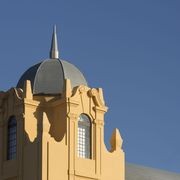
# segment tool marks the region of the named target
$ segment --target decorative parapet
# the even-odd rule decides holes
[[[123,141],[120,134],[119,130],[117,128],[115,129],[114,130],[112,134],[110,142],[111,146],[111,152],[117,151],[118,150],[122,150],[122,145]]]
[[[88,92],[90,97],[92,97],[96,106],[101,107],[105,107],[105,101],[104,103],[103,93],[101,88],[96,89],[94,88],[90,89]]]
[[[26,80],[24,84],[23,91],[23,98],[29,99],[33,99],[33,97],[31,83],[29,80]]]
[[[72,96],[72,90],[71,83],[70,79],[65,79],[65,84],[63,96],[64,98],[68,98]]]
[[[22,108],[20,106],[22,105],[23,101],[22,102],[23,96],[23,91],[20,89],[12,88],[5,92],[0,92],[0,118],[1,124],[5,123],[5,120],[8,119],[9,116],[13,115],[17,116],[23,112]]]

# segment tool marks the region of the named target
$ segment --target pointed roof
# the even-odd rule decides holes
[[[57,39],[56,26],[57,25],[54,25],[54,27],[52,37],[51,45],[50,54],[50,58],[53,59],[59,59],[58,43]]]
[[[125,172],[126,176],[126,180],[179,180],[180,178],[180,174],[175,173],[162,170],[152,168],[138,165],[132,164],[126,162]]]

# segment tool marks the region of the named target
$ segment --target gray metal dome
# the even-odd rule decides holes
[[[50,54],[50,58],[39,63],[29,68],[21,77],[16,87],[19,88],[23,88],[25,80],[29,80],[31,81],[32,91],[33,94],[62,94],[64,89],[64,85],[65,79],[70,79],[72,87],[73,88],[80,85],[86,85],[87,87],[87,83],[82,73],[75,66],[71,64],[66,61],[62,60],[59,59],[59,54],[58,47],[56,30],[56,26],[54,26],[54,30],[53,32],[51,45]]]
[[[60,94],[63,92],[65,79],[70,79],[72,87],[72,88],[76,86],[83,85],[87,85],[87,83],[82,73],[75,66],[71,64],[66,61],[57,59],[47,59],[29,68],[21,77],[17,85],[17,88],[23,88],[23,87],[25,80],[30,80],[31,82],[32,90],[33,94]]]

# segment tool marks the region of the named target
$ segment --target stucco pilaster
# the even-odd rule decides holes
[[[104,134],[103,136],[104,128],[104,115],[105,111],[102,110],[97,107],[94,108],[96,116],[96,117],[94,121],[95,125],[95,148],[96,146],[95,151],[96,168],[96,173],[98,177],[100,177],[102,172],[101,162],[102,156],[102,145],[104,141]]]
[[[77,137],[76,133],[77,135],[76,131],[77,127],[77,121],[78,115],[75,113],[71,113],[71,111],[68,115],[67,120],[68,118],[68,142],[69,146],[68,150],[69,162],[68,169],[69,167],[68,173],[69,171],[69,180],[74,180],[75,168],[75,164],[76,148],[76,142],[75,142],[77,138],[76,135]]]
[[[17,150],[18,154],[17,155],[18,171],[17,173],[18,173],[19,180],[23,180],[23,153],[24,153],[23,151],[24,147],[23,149],[24,143],[24,116],[25,118],[24,113],[21,114],[17,115],[16,114],[17,124]]]
[[[50,126],[46,113],[43,113],[43,122],[42,120],[43,125],[41,126],[43,126],[42,130],[43,128],[42,135],[42,180],[49,180],[49,143],[48,139],[50,138],[49,134]]]

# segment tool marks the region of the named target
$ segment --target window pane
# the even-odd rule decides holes
[[[16,142],[17,136],[17,125],[15,117],[11,117],[8,122],[8,135],[7,150],[7,159],[9,160],[14,159],[16,158],[17,144],[17,140]]]
[[[78,119],[78,157],[86,158],[90,158],[90,133],[91,127],[90,129],[91,124],[88,116],[84,114],[81,114]]]

